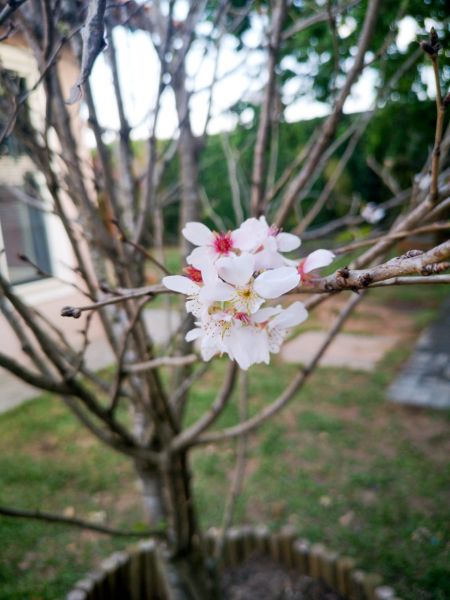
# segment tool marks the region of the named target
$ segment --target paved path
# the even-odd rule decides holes
[[[358,370],[371,371],[375,370],[378,361],[384,356],[386,352],[393,348],[399,340],[398,336],[384,335],[368,335],[344,333],[340,333],[335,338],[326,351],[320,362],[320,366],[339,367]],[[281,357],[285,362],[292,363],[307,364],[311,361],[328,334],[324,331],[310,331],[299,335],[285,344],[281,352]]]
[[[42,392],[34,387],[25,383],[5,370],[0,368],[0,413],[7,411],[37,396]],[[146,311],[145,316],[149,329],[152,333],[153,338],[156,344],[162,344],[166,342],[171,332],[175,330],[179,322],[177,315],[173,314],[170,323],[168,320],[168,315],[166,311],[162,309],[152,309]],[[113,362],[113,354],[107,342],[101,338],[97,338],[89,346],[86,355],[86,361],[91,369],[96,370],[103,368],[109,365]]]
[[[444,409],[450,408],[450,299],[449,297],[442,307],[438,318],[425,331],[420,337],[412,356],[388,390],[388,398],[394,402],[411,405]]]

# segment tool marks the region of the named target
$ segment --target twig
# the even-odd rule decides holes
[[[313,147],[300,173],[296,176],[287,189],[283,199],[275,217],[275,224],[280,227],[287,217],[297,197],[298,193],[308,182],[329,142],[334,135],[342,114],[344,104],[354,84],[364,67],[364,58],[374,31],[380,4],[380,0],[370,0],[367,9],[363,26],[358,43],[358,48],[353,65],[349,71],[345,82],[338,95],[332,112],[323,125],[319,137]]]
[[[23,4],[28,0],[9,0],[6,6],[4,6],[0,13],[0,26]]]
[[[185,398],[187,392],[197,380],[198,380],[207,372],[210,367],[212,363],[210,362],[205,362],[197,369],[193,372],[181,382],[179,386],[175,389],[171,396],[171,402],[174,407],[180,408],[179,404],[181,404],[180,400]]]
[[[132,531],[122,530],[105,526],[80,519],[65,516],[38,510],[25,510],[2,506],[0,506],[0,515],[8,517],[41,520],[48,522],[56,523],[89,530],[104,534],[125,537],[165,537],[165,531],[161,529],[157,529],[137,531]]]
[[[20,109],[22,105],[24,105],[29,96],[37,89],[44,79],[51,68],[58,55],[66,42],[72,38],[80,29],[80,27],[76,27],[67,37],[63,36],[52,54],[42,69],[38,78],[36,81],[27,92],[21,95],[17,101],[15,107],[5,125],[0,135],[0,146],[5,139],[10,133]]]
[[[124,243],[129,245],[137,250],[149,260],[163,272],[167,275],[171,274],[169,270],[140,244],[133,241],[128,238],[118,220],[114,219],[113,218],[112,223],[118,228],[120,235],[120,240]]]
[[[283,32],[283,39],[285,40],[302,31],[319,23],[326,22],[330,18],[328,9],[319,13],[298,21]],[[334,7],[331,12],[331,15],[334,19],[341,14],[360,4],[361,0],[354,0],[340,6]]]
[[[438,223],[409,230],[396,232],[391,234],[389,233],[380,236],[358,241],[333,249],[333,252],[338,255],[344,254],[352,251],[356,249],[371,245],[382,240],[394,240],[401,239],[415,235],[445,230],[450,228],[450,220],[442,223]]]
[[[392,286],[393,285],[397,286],[400,285],[423,285],[450,284],[450,275],[433,275],[435,276],[423,277],[413,277],[415,276],[407,277],[401,277],[401,276],[371,284],[369,288]]]
[[[445,107],[442,99],[438,59],[438,53],[440,45],[437,41],[437,36],[433,27],[430,36],[433,47],[433,38],[436,37],[435,42],[437,50],[429,55],[432,61],[436,90],[436,108],[437,116],[434,146],[432,155],[431,174],[431,179],[430,194],[432,203],[435,204],[439,201],[439,196],[438,181],[440,162],[440,150],[444,123]]]
[[[380,179],[384,184],[394,195],[398,195],[401,191],[401,189],[398,183],[392,175],[387,168],[379,164],[376,159],[372,156],[367,156],[366,162],[369,167]]]
[[[125,331],[121,342],[116,353],[116,363],[117,365],[115,378],[109,395],[110,400],[108,412],[112,415],[116,409],[122,392],[122,383],[125,373],[123,366],[128,345],[129,338],[137,322],[146,303],[145,299],[138,304],[131,318]]]
[[[228,134],[224,131],[220,136],[220,138],[226,161],[228,174],[228,179],[230,184],[232,204],[236,222],[236,224],[240,224],[244,219],[244,215],[241,202],[241,198],[237,167],[238,165],[233,149],[230,143]]]
[[[226,502],[222,524],[221,533],[221,537],[217,548],[219,553],[222,552],[224,539],[227,531],[232,523],[237,501],[242,490],[245,473],[247,454],[248,436],[244,433],[237,439],[236,458],[236,462],[228,495]],[[244,423],[248,418],[248,373],[240,370],[239,418],[240,423]]]
[[[89,0],[88,12],[83,30],[83,44],[81,66],[79,78],[72,88],[67,103],[72,104],[80,100],[82,96],[82,90],[89,77],[95,61],[98,55],[105,47],[104,33],[105,25],[104,21],[106,4],[106,0]]]
[[[82,312],[93,310],[97,310],[105,306],[111,305],[146,296],[148,296],[150,300],[155,294],[173,293],[164,286],[156,283],[155,285],[147,286],[140,289],[129,291],[109,299],[86,305],[74,307],[75,306],[66,306],[61,309],[61,316],[68,317],[79,318]]]
[[[71,287],[85,296],[92,300],[93,298],[89,291],[84,290],[79,286],[75,283],[71,281],[54,275],[48,272],[43,269],[36,263],[30,259],[27,255],[23,254],[19,254],[18,257],[20,260],[28,264],[36,270],[36,274],[43,277],[55,279],[63,284]]]
[[[268,71],[268,78],[263,103],[261,107],[256,143],[254,153],[254,159],[252,173],[251,206],[251,212],[253,216],[259,217],[264,208],[266,156],[266,150],[270,132],[273,107],[275,94],[276,76],[276,67],[284,19],[286,12],[286,0],[277,0],[273,10],[272,25],[269,42]]]
[[[210,409],[204,414],[192,425],[183,431],[174,438],[171,444],[171,451],[178,451],[191,445],[196,443],[195,441],[200,434],[213,424],[222,412],[233,391],[237,372],[237,365],[233,360],[229,365],[227,374],[222,388],[213,403]]]
[[[192,364],[198,361],[198,355],[193,354],[182,356],[168,356],[155,358],[151,360],[139,363],[124,365],[122,371],[126,373],[135,373],[158,368],[162,366],[168,366],[172,367],[179,366],[184,366]]]
[[[9,22],[6,32],[0,35],[0,42],[2,42],[6,40],[12,36],[16,31],[16,27],[13,22]]]

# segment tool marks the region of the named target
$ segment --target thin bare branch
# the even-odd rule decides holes
[[[104,33],[105,25],[104,21],[106,4],[106,0],[90,0],[86,19],[83,30],[83,47],[80,74],[78,79],[72,88],[67,103],[72,104],[79,101],[82,96],[82,90],[89,77],[98,54],[103,50],[105,46]]]
[[[192,425],[180,433],[172,440],[171,447],[171,451],[178,451],[196,443],[195,441],[201,433],[213,424],[223,411],[233,391],[237,373],[237,366],[234,361],[230,361],[227,374],[222,388],[208,411],[203,415]]]
[[[32,519],[61,524],[83,529],[94,531],[98,533],[121,537],[165,537],[165,531],[161,529],[134,531],[130,531],[113,528],[73,517],[68,517],[61,515],[38,510],[26,510],[3,506],[0,506],[0,515],[6,517]]]
[[[294,35],[311,27],[319,23],[328,21],[330,17],[330,13],[327,9],[304,19],[299,20],[286,30],[283,35],[283,39],[288,39]],[[355,0],[332,8],[331,12],[331,16],[334,20],[338,16],[348,11],[352,8],[360,4],[361,0]]]
[[[79,306],[66,306],[61,309],[61,316],[68,317],[79,318],[82,312],[96,310],[109,305],[121,303],[126,301],[140,298],[147,295],[150,300],[157,294],[173,293],[164,286],[163,285],[155,284],[138,289],[125,292],[111,298],[87,305]]]
[[[231,526],[237,501],[242,490],[245,475],[245,471],[247,459],[247,452],[248,438],[244,432],[237,440],[236,457],[236,462],[227,499],[222,524],[222,540],[226,534],[227,529]],[[240,423],[244,423],[249,417],[248,403],[249,399],[248,380],[248,373],[241,370],[240,376],[239,411],[239,419]]]
[[[450,228],[450,221],[440,223],[433,223],[433,224],[405,231],[401,231],[390,234],[389,233],[363,240],[358,241],[333,249],[333,252],[338,255],[348,253],[360,248],[372,245],[382,240],[400,240],[415,235],[446,230]]]
[[[337,97],[332,112],[323,125],[320,135],[313,147],[300,173],[296,176],[287,189],[281,204],[275,216],[275,224],[280,227],[287,217],[297,197],[298,192],[306,185],[314,171],[322,155],[334,134],[339,121],[341,117],[344,104],[355,82],[359,76],[364,66],[364,58],[370,43],[376,22],[380,4],[380,0],[370,0],[367,9],[362,30],[358,42],[358,48],[353,65],[348,74],[346,80]]]
[[[9,18],[13,15],[16,10],[28,0],[9,0],[6,5],[2,9],[0,12],[0,27]]]
[[[124,365],[122,369],[125,373],[135,373],[158,368],[162,366],[167,366],[171,367],[178,366],[184,366],[193,364],[198,361],[198,357],[195,353],[183,356],[170,356],[160,357],[144,362]]]
[[[272,22],[268,50],[268,67],[267,65],[268,80],[265,89],[263,102],[261,108],[256,143],[253,156],[254,156],[252,175],[251,202],[251,215],[258,217],[264,212],[265,178],[266,161],[265,158],[267,145],[268,143],[275,97],[276,75],[276,68],[283,24],[286,12],[286,0],[277,0],[273,9]]]

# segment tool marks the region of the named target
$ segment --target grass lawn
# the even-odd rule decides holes
[[[362,568],[379,572],[404,600],[446,600],[450,598],[449,537],[449,413],[398,407],[385,401],[384,391],[411,349],[411,344],[403,344],[387,356],[374,373],[320,368],[285,411],[251,438],[245,490],[238,502],[236,523],[269,523],[275,528],[291,522],[301,535],[355,557]],[[58,398],[46,395],[0,417],[0,504],[26,508],[38,508],[88,519],[100,519],[119,528],[143,528],[138,490],[129,461],[100,446],[74,419]],[[109,553],[128,544],[125,540],[39,522],[0,517],[0,600],[59,599],[77,579]],[[234,458],[234,445],[204,447],[192,453],[199,513],[204,526],[219,525]],[[383,301],[410,315],[416,332],[432,317],[446,290],[421,289],[377,290],[372,297],[375,305]],[[258,367],[250,369],[250,409],[253,413],[273,399],[297,369],[277,362],[272,368]],[[194,391],[186,417],[190,422],[210,404],[225,369],[225,361],[217,361]],[[221,418],[220,426],[236,423],[237,410],[234,400]]]

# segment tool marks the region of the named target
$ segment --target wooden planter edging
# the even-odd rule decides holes
[[[222,568],[237,566],[254,554],[268,555],[274,560],[305,575],[323,579],[347,600],[400,600],[391,587],[382,585],[381,577],[355,568],[355,561],[348,557],[340,557],[321,544],[313,544],[302,538],[298,538],[294,530],[288,526],[276,533],[272,533],[265,527],[243,527],[229,529],[224,539]],[[152,600],[156,595],[166,600],[177,600],[171,590],[163,557],[154,540],[143,541],[126,551],[115,553],[101,563],[100,567],[78,582],[67,596],[65,600]],[[219,531],[214,528],[207,532],[205,540],[207,554],[213,556],[220,540]]]

